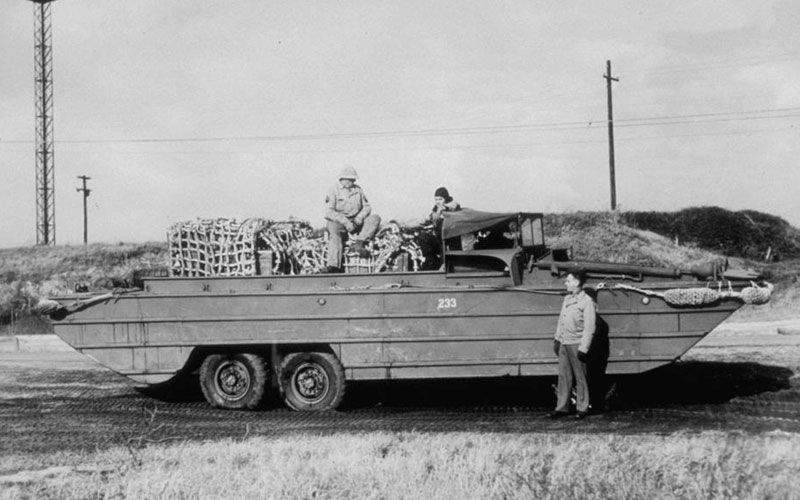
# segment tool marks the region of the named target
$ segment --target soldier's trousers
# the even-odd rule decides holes
[[[327,250],[327,267],[342,268],[342,254],[344,242],[348,237],[347,231],[344,225],[333,221],[327,221],[327,228],[329,235]],[[380,225],[381,220],[380,216],[371,213],[364,221],[363,225],[357,229],[358,233],[353,235],[351,239],[365,241],[371,239],[376,233]]]
[[[555,410],[559,412],[568,412],[570,408],[570,398],[573,385],[576,387],[577,397],[576,410],[579,412],[587,412],[589,408],[589,393],[587,379],[587,368],[586,363],[580,361],[577,356],[579,345],[575,344],[567,345],[562,343],[559,349],[558,360],[558,370],[557,403]]]

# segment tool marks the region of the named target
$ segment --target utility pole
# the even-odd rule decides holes
[[[607,60],[607,72],[604,76],[607,82],[607,95],[608,117],[609,156],[610,182],[611,208],[612,211],[616,209],[616,197],[615,174],[614,140],[613,129],[612,85],[612,81],[618,82],[620,79],[612,77],[610,60]]]
[[[87,181],[91,178],[84,175],[76,177],[83,180],[83,188],[76,188],[76,192],[83,192],[83,240],[85,246],[88,242],[88,230],[87,207],[87,199],[91,191],[90,189],[87,189]]]
[[[34,4],[34,25],[36,121],[35,153],[37,245],[55,245],[54,163],[53,158],[54,145],[53,134],[53,92],[52,69],[52,38],[50,7],[51,0],[31,0]]]

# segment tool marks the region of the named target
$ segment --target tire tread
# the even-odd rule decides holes
[[[211,354],[205,358],[200,368],[199,377],[201,389],[206,400],[215,408],[242,410],[240,409],[252,410],[258,407],[264,396],[267,386],[268,370],[266,361],[260,355],[249,353],[235,353],[231,354]],[[243,362],[250,372],[251,380],[251,389],[248,395],[240,401],[230,403],[215,392],[213,380],[215,371],[219,363],[228,359],[241,357]]]

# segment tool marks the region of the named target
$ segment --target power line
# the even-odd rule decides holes
[[[471,127],[395,130],[368,132],[353,132],[310,134],[295,134],[260,136],[221,136],[178,138],[104,139],[71,139],[55,141],[62,144],[100,144],[179,143],[237,142],[258,141],[302,141],[377,138],[439,136],[496,134],[516,132],[576,130],[585,129],[591,126],[593,122],[589,120],[580,121],[550,122],[511,125],[506,125]],[[759,120],[792,118],[800,116],[800,106],[779,108],[664,116],[618,119],[614,120],[618,127],[634,127]],[[33,141],[11,140],[0,142],[0,144],[12,144],[29,143]]]
[[[286,149],[274,151],[254,150],[175,150],[167,151],[153,150],[115,151],[114,154],[119,156],[178,155],[198,155],[203,156],[224,155],[309,154],[363,152],[411,151],[452,150],[465,151],[469,150],[516,149],[527,149],[544,146],[579,145],[607,144],[607,139],[584,139],[578,140],[507,142],[487,144],[451,145],[433,145],[382,147],[312,148],[296,149]],[[716,136],[752,135],[761,133],[790,132],[800,133],[800,128],[786,127],[780,128],[747,129],[724,132],[706,132],[682,134],[662,134],[650,136],[628,137],[615,137],[615,143],[621,143],[679,138],[698,138]],[[78,154],[87,154],[96,155],[96,151],[78,151],[66,149],[61,154],[73,155]]]
[[[677,64],[670,66],[665,66],[633,72],[624,72],[621,74],[627,78],[633,77],[635,74],[642,75],[658,75],[691,71],[697,71],[719,69],[724,69],[765,64],[775,62],[792,61],[790,60],[800,59],[800,52],[796,51],[774,54],[768,56],[752,56],[736,58],[729,58],[698,63]]]
[[[654,126],[666,125],[687,124],[719,123],[724,122],[740,121],[763,120],[768,119],[789,118],[800,117],[800,112],[794,113],[770,116],[759,116],[735,118],[716,118],[704,120],[685,120],[665,121],[645,123],[628,123],[617,126],[621,127],[631,127]]]
[[[615,120],[626,122],[646,120],[660,120],[676,118],[684,119],[683,118],[705,117],[726,116],[740,114],[758,114],[778,112],[782,113],[787,112],[796,111],[800,112],[800,107],[788,107],[784,108],[758,109],[755,110],[737,111],[693,114],[683,115],[661,116],[642,118],[632,118]]]

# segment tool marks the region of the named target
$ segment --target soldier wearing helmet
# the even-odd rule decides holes
[[[329,190],[326,199],[326,211],[325,215],[329,237],[327,251],[327,272],[342,272],[342,252],[344,242],[349,236],[353,241],[350,247],[362,257],[369,257],[369,252],[365,247],[365,242],[373,238],[380,225],[381,220],[379,216],[371,213],[371,207],[361,187],[355,183],[358,176],[354,168],[346,165],[339,174],[338,183]]]

